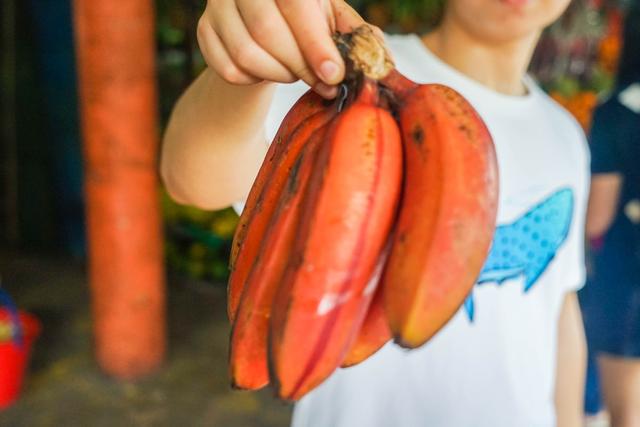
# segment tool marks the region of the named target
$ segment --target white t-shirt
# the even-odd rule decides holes
[[[387,41],[399,71],[412,80],[423,83],[442,83],[454,88],[470,101],[487,124],[495,142],[500,174],[500,192],[497,229],[490,255],[472,295],[449,323],[431,340],[419,349],[408,351],[390,343],[360,365],[336,371],[328,380],[295,405],[293,427],[498,427],[555,426],[554,392],[558,317],[565,294],[580,288],[584,281],[583,240],[584,219],[588,188],[588,150],[583,132],[574,119],[527,78],[528,95],[519,97],[497,93],[468,78],[433,55],[416,35],[388,36]],[[267,121],[267,135],[271,141],[286,111],[308,87],[303,84],[279,85]]]

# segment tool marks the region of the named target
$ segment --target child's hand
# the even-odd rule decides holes
[[[331,37],[335,30],[346,32],[364,23],[361,17],[342,0],[208,0],[206,8],[198,24],[198,41],[206,63],[229,83],[243,85],[266,81],[289,83],[302,79],[324,97],[335,97],[336,90],[335,85],[343,79],[344,65]]]

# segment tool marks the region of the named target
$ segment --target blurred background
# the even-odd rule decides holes
[[[139,379],[114,381],[95,364],[90,291],[88,279],[82,139],[72,4],[71,0],[1,0],[0,93],[2,104],[0,134],[0,284],[19,308],[35,315],[41,325],[19,401],[0,411],[0,426],[97,425],[162,425],[287,426],[291,408],[273,399],[268,391],[257,393],[234,392],[229,388],[226,369],[227,329],[225,294],[230,243],[238,218],[231,208],[211,213],[175,204],[160,187],[156,193],[162,216],[163,269],[166,273],[167,343],[161,366]],[[544,33],[530,71],[551,96],[567,108],[588,132],[593,108],[612,88],[621,45],[621,29],[627,4],[624,0],[575,0],[563,18]],[[155,76],[159,136],[177,97],[204,66],[195,37],[196,24],[204,5],[204,0],[154,0]],[[371,22],[390,32],[424,32],[436,21],[444,0],[354,0],[350,2]],[[11,341],[11,316],[0,316],[0,344]]]

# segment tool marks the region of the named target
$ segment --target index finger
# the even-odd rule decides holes
[[[332,85],[338,84],[344,77],[344,64],[333,41],[327,12],[317,0],[276,0],[281,13],[287,22],[295,38],[306,61],[318,77],[327,84]]]

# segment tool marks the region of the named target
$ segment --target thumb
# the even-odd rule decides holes
[[[364,19],[349,5],[343,0],[330,0],[335,24],[334,30],[344,33],[351,32],[358,27],[365,24]]]

